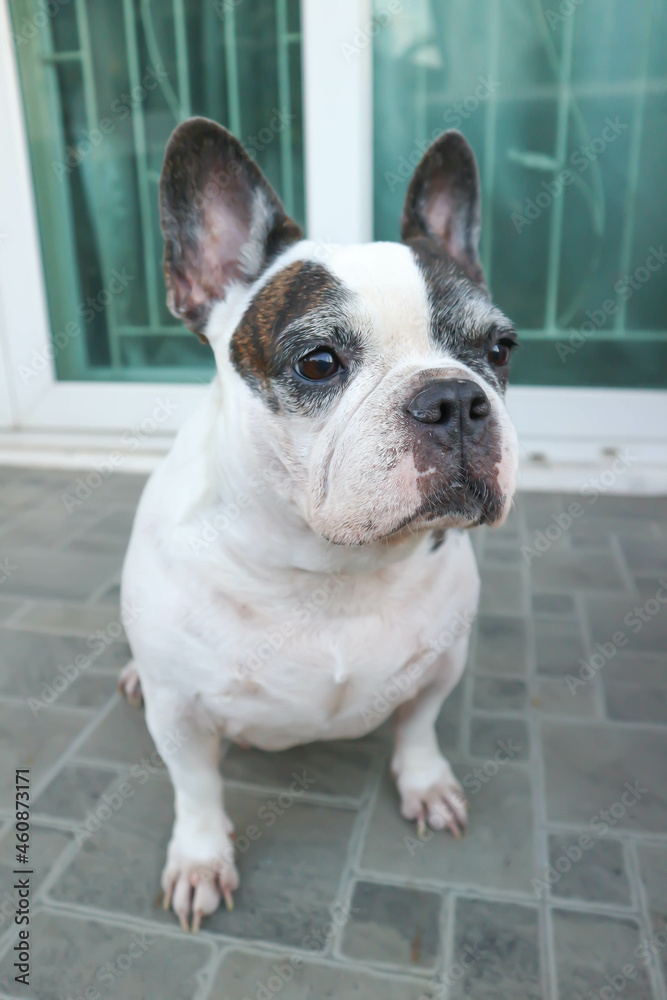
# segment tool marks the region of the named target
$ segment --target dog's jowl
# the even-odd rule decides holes
[[[168,143],[159,191],[169,308],[214,350],[217,374],[196,414],[183,426],[170,453],[150,479],[139,507],[123,574],[123,604],[143,610],[125,623],[134,658],[121,683],[135,697],[141,683],[148,725],[174,784],[176,818],[162,880],[165,897],[186,928],[231,898],[239,882],[218,764],[221,737],[271,751],[318,739],[360,737],[395,712],[395,748],[392,762],[402,814],[420,826],[459,834],[468,819],[461,790],[437,743],[434,725],[442,704],[462,674],[480,586],[467,528],[503,522],[515,488],[518,444],[503,401],[516,332],[490,300],[478,256],[480,205],[478,174],[472,150],[459,132],[446,132],[429,148],[411,180],[402,218],[402,242],[328,247],[304,239],[257,167],[231,135],[213,122],[194,118],[178,127]]]

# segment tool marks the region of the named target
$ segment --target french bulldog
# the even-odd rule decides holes
[[[474,153],[459,131],[446,131],[427,150],[411,179],[402,215],[402,241],[338,247],[306,240],[257,166],[233,135],[212,121],[195,117],[178,126],[169,140],[159,186],[168,309],[213,349],[217,372],[199,408],[181,429],[168,456],[150,477],[137,511],[122,578],[123,605],[141,609],[124,622],[134,658],[122,674],[121,689],[144,698],[147,724],[174,786],[176,816],[162,879],[166,907],[173,907],[184,929],[193,929],[224,900],[230,908],[239,882],[219,766],[221,738],[273,752],[315,740],[361,737],[395,714],[393,765],[403,817],[457,835],[467,822],[463,792],[439,747],[434,726],[443,702],[462,675],[480,582],[467,528],[500,524],[511,510],[519,447],[504,401],[516,331],[490,299],[479,260],[480,188]]]

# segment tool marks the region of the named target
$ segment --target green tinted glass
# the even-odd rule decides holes
[[[667,234],[667,201],[663,194],[667,155],[667,5],[659,0],[413,0],[401,3],[375,0],[375,232],[378,239],[398,239],[401,208],[410,174],[429,142],[445,128],[459,128],[471,142],[479,161],[483,195],[482,257],[495,299],[520,327],[523,345],[516,357],[514,381],[537,384],[667,386],[667,257],[662,242]]]
[[[211,352],[172,318],[166,307],[162,263],[162,241],[157,210],[157,186],[166,141],[175,124],[191,115],[205,115],[229,127],[256,159],[296,220],[304,221],[299,2],[293,0],[83,0],[10,0],[23,91],[58,378],[64,379],[207,380],[213,367]]]

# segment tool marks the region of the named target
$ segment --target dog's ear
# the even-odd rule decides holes
[[[484,278],[478,253],[481,210],[479,177],[474,153],[464,136],[456,130],[448,130],[438,137],[426,151],[416,169],[409,186],[403,209],[401,236],[405,242],[418,237],[427,237],[439,243],[449,256],[459,264],[473,281],[484,286]]]
[[[231,133],[213,121],[193,117],[177,127],[168,141],[160,182],[160,219],[165,242],[164,265],[168,308],[205,342],[203,331],[214,303],[224,299],[231,283],[252,283],[284,248],[303,237],[299,226],[288,217],[278,197],[258,167]]]

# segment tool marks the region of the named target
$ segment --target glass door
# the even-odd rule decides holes
[[[55,370],[59,380],[208,382],[213,369],[211,352],[172,318],[166,307],[157,201],[157,187],[166,140],[176,123],[191,115],[205,115],[229,127],[260,165],[294,217],[303,223],[304,199],[299,0],[111,0],[10,0],[14,44],[19,67],[46,284]]]
[[[459,128],[471,142],[479,161],[483,192],[482,257],[495,299],[519,326],[522,342],[513,373],[513,383],[560,386],[667,387],[667,200],[664,196],[667,143],[667,6],[658,0],[413,0],[393,8],[383,0],[375,0],[374,85],[374,194],[376,239],[395,239],[409,176],[429,142],[445,128]]]

